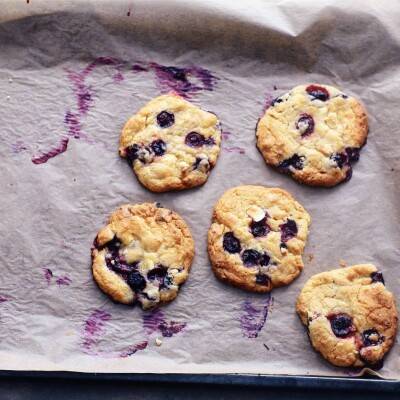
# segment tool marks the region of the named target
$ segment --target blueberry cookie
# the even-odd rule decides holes
[[[282,96],[275,99],[264,115],[259,121],[256,130],[257,146],[267,163],[282,172],[289,174],[298,181],[309,185],[320,186],[333,186],[343,181],[350,179],[352,174],[352,163],[359,159],[360,149],[366,142],[368,131],[368,123],[366,113],[363,106],[354,98],[346,95],[332,86],[311,84],[298,86]]]
[[[92,269],[94,278],[101,289],[115,301],[126,304],[140,303],[143,309],[152,308],[160,304],[172,301],[177,295],[180,286],[186,281],[194,254],[194,243],[188,227],[185,222],[177,213],[152,203],[145,203],[136,205],[124,205],[117,209],[110,217],[107,225],[98,232],[92,250]]]
[[[397,327],[397,311],[393,295],[385,288],[382,274],[372,265],[366,264],[353,266],[321,273],[313,276],[305,285],[297,301],[297,311],[303,324],[307,326],[312,345],[332,364],[343,367],[359,367],[378,364],[392,345],[395,339]]]
[[[180,190],[201,185],[205,183],[212,169],[215,165],[220,152],[221,138],[221,133],[218,120],[215,114],[203,110],[176,95],[163,95],[152,100],[135,115],[128,120],[122,131],[119,150],[120,155],[128,160],[141,183],[150,190],[156,192],[163,192],[173,190]]]
[[[212,224],[208,233],[208,250],[214,273],[218,278],[231,284],[253,292],[269,292],[272,288],[289,284],[298,276],[303,267],[302,256],[308,234],[308,230],[311,219],[309,215],[301,205],[286,191],[276,188],[270,188],[249,185],[236,187],[225,192],[215,205]]]

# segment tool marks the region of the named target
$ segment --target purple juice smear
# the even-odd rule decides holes
[[[160,90],[164,93],[168,92],[172,90],[184,98],[189,98],[198,92],[203,90],[212,91],[217,81],[219,79],[208,70],[197,66],[185,67],[166,66],[153,62],[149,63],[149,68],[155,72],[157,80]]]
[[[84,329],[82,346],[87,350],[92,350],[93,345],[97,345],[105,331],[105,327],[107,322],[111,319],[111,314],[108,313],[100,309],[98,309],[93,312],[85,322]]]
[[[233,146],[231,147],[224,147],[224,150],[230,153],[234,153],[245,154],[245,149],[241,147],[237,146]]]
[[[64,286],[62,285],[69,286],[72,282],[72,280],[67,276],[64,276],[57,278],[56,283],[59,286]]]
[[[2,295],[0,295],[0,304],[6,302],[10,300],[6,297],[7,296]]]
[[[51,281],[53,277],[53,272],[48,268],[43,268],[43,270],[44,276],[48,285],[50,285]]]
[[[134,354],[138,351],[146,349],[148,344],[148,341],[143,341],[135,345],[131,346],[122,351],[118,354],[119,357],[124,358],[128,357]]]
[[[166,320],[162,311],[157,309],[150,314],[143,314],[143,325],[147,334],[150,335],[153,333],[158,331],[164,337],[171,337],[179,333],[187,326],[186,322],[181,323],[174,321],[168,321]]]
[[[19,140],[18,141],[12,144],[11,145],[12,152],[15,154],[17,154],[24,151],[28,149],[25,145],[23,141]]]
[[[269,313],[273,304],[273,298],[268,292],[262,300],[253,300],[255,301],[247,300],[243,301],[243,313],[239,320],[243,335],[248,338],[256,338],[264,326]]]
[[[31,161],[35,164],[41,164],[46,163],[49,159],[54,157],[65,152],[67,150],[68,146],[69,138],[68,138],[63,137],[57,146],[44,153],[43,152],[40,156],[32,157]]]

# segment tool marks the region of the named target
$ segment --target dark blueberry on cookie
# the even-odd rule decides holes
[[[134,144],[126,148],[126,154],[128,161],[132,164],[138,157],[139,156],[138,153],[140,149],[140,146],[136,144]]]
[[[173,79],[185,82],[187,81],[187,76],[185,70],[182,68],[175,67],[171,66],[160,66],[160,70],[161,69],[165,72],[169,73],[172,77]]]
[[[120,240],[118,239],[116,235],[115,235],[112,240],[106,243],[106,246],[111,253],[116,254],[118,253],[120,248],[122,244]]]
[[[224,250],[232,254],[241,252],[241,247],[239,239],[236,238],[232,232],[228,232],[224,234],[223,241],[223,246]]]
[[[260,237],[265,236],[269,233],[270,229],[268,225],[267,226],[266,218],[264,218],[260,221],[251,221],[250,226],[250,230],[253,236],[256,237]]]
[[[137,268],[138,263],[137,262],[130,264],[127,263],[120,259],[111,260],[111,269],[113,270],[120,273],[129,273],[133,271]],[[114,263],[112,263],[112,261],[114,261]]]
[[[373,329],[367,329],[369,330],[365,330],[362,334],[363,345],[366,347],[371,346],[375,346],[381,343],[384,339],[384,337],[379,334],[377,330]]]
[[[157,121],[158,125],[162,128],[166,128],[171,126],[173,125],[175,121],[174,114],[170,113],[166,111],[161,111],[157,116]]]
[[[271,106],[275,106],[275,104],[282,103],[283,101],[283,99],[279,97],[275,98],[273,101],[272,99]]]
[[[200,147],[204,144],[205,140],[205,139],[203,135],[196,132],[191,132],[187,134],[185,138],[185,144],[191,147]]]
[[[329,93],[327,89],[321,86],[317,85],[309,85],[306,89],[307,93],[315,99],[317,99],[323,101],[327,101],[329,98]]]
[[[378,282],[382,282],[380,283],[385,284],[382,272],[378,271],[374,272],[372,272],[370,276],[373,283]]]
[[[149,280],[153,280],[158,279],[163,280],[167,274],[168,270],[165,266],[161,265],[157,265],[156,267],[152,269],[147,273],[147,277]]]
[[[245,266],[253,266],[259,264],[261,258],[261,254],[256,250],[250,249],[243,251],[241,258]]]
[[[270,285],[270,280],[269,276],[265,274],[260,273],[256,275],[256,284],[263,285],[267,286]]]
[[[293,167],[293,168],[298,170],[302,170],[304,166],[304,161],[305,157],[303,156],[299,156],[298,154],[294,154],[293,156],[281,162],[278,166],[278,168],[285,171]]]
[[[216,144],[214,138],[210,137],[204,139],[204,144],[209,146],[214,145]]]
[[[341,168],[348,163],[348,158],[346,154],[344,153],[333,153],[330,158],[336,163],[339,168]]]
[[[334,314],[327,317],[330,322],[332,331],[336,336],[340,338],[344,338],[349,336],[355,332],[355,328],[352,321],[352,318],[348,315],[344,313]]]
[[[351,162],[355,162],[359,160],[360,154],[360,149],[355,147],[349,147],[345,149],[345,151],[346,153],[349,161]]]
[[[302,113],[296,123],[296,129],[300,131],[301,137],[305,137],[313,133],[314,129],[314,120],[312,116],[308,114],[304,113]]]
[[[155,155],[158,156],[162,156],[166,151],[166,143],[161,139],[160,139],[153,141],[150,145],[150,147]]]
[[[128,285],[136,292],[143,290],[146,286],[146,281],[142,275],[139,272],[135,271],[129,274],[127,280]]]
[[[261,266],[268,266],[270,261],[270,256],[267,254],[265,253],[261,255],[259,262]]]
[[[283,243],[284,243],[296,236],[298,232],[297,224],[294,220],[288,219],[286,223],[280,225],[281,233],[281,239]]]

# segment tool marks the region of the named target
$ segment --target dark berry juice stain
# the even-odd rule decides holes
[[[151,312],[143,314],[143,325],[145,330],[148,335],[150,335],[155,332],[159,332],[163,337],[171,337],[179,333],[187,326],[186,322],[167,321],[162,311],[158,309]]]
[[[18,154],[28,149],[24,143],[23,141],[19,140],[18,141],[12,144],[11,145],[11,149],[14,154]]]
[[[53,272],[48,268],[43,268],[44,277],[48,285],[50,285],[51,281],[53,277]]]
[[[56,284],[59,286],[68,286],[72,283],[71,279],[67,276],[61,276],[63,277],[58,277],[56,280]]]
[[[89,317],[85,320],[84,325],[82,341],[82,345],[84,349],[89,351],[92,350],[95,345],[97,345],[105,331],[106,323],[111,320],[111,314],[107,313],[108,312],[98,309],[93,311]]]
[[[51,269],[47,268],[43,268],[43,271],[44,277],[47,283],[47,285],[51,285],[52,281],[53,283],[53,278],[55,279],[55,283],[59,286],[69,286],[72,282],[72,281],[69,277],[65,275],[63,276],[59,276],[55,275]]]
[[[213,90],[218,78],[208,70],[197,66],[183,67],[169,66],[161,65],[152,61],[149,66],[155,73],[160,90],[164,93],[172,90],[184,98],[188,98],[197,93],[204,90],[209,91]]]
[[[241,147],[237,146],[233,146],[231,147],[224,147],[224,150],[230,153],[234,153],[245,154],[245,149]]]
[[[119,357],[124,358],[128,357],[136,353],[137,351],[146,349],[148,342],[145,340],[136,344],[130,345],[123,349],[115,351],[109,350],[104,350],[98,347],[106,332],[107,325],[111,320],[111,314],[101,309],[97,309],[92,312],[89,317],[85,320],[82,332],[81,345],[83,350],[86,354],[108,358],[115,358]]]
[[[9,301],[9,298],[3,295],[0,295],[0,304]]]
[[[32,157],[31,161],[35,164],[41,164],[45,163],[50,159],[58,155],[63,153],[67,150],[69,141],[69,138],[64,137],[56,147],[52,148],[46,152],[42,153],[41,155]]]
[[[138,351],[146,349],[148,345],[148,341],[143,341],[135,345],[129,347],[119,353],[119,357],[124,358],[128,357],[133,355]]]
[[[256,338],[264,326],[267,319],[269,313],[273,304],[273,298],[268,292],[262,299],[258,299],[252,301],[248,299],[243,302],[242,307],[243,314],[239,318],[241,328],[243,336],[250,338]]]

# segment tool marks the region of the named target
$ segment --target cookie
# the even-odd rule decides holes
[[[324,358],[334,365],[344,367],[359,367],[378,364],[391,347],[395,339],[397,327],[397,311],[393,295],[385,288],[382,273],[372,264],[362,264],[317,274],[307,281],[297,301],[297,311],[303,324],[307,326],[311,342],[315,349],[321,353]]]
[[[124,205],[117,209],[110,217],[107,225],[98,232],[92,248],[92,266],[93,276],[101,290],[110,296],[114,301],[126,304],[140,303],[143,309],[148,309],[171,301],[177,296],[179,288],[187,279],[194,255],[194,243],[188,227],[184,220],[175,212],[152,203],[145,203],[134,205]]]
[[[289,174],[296,180],[302,183],[315,186],[333,186],[343,181],[350,180],[352,173],[352,163],[358,160],[361,147],[366,143],[368,131],[368,124],[366,112],[361,103],[354,98],[343,93],[331,86],[315,84],[297,86],[282,96],[275,99],[259,121],[256,130],[257,146],[267,163],[282,172]]]
[[[302,256],[306,241],[311,220],[309,215],[303,207],[286,191],[276,188],[270,188],[247,185],[233,188],[224,193],[215,205],[212,223],[208,233],[208,252],[215,275],[221,280],[249,291],[256,292],[269,292],[272,288],[289,284],[297,277],[303,268]]]
[[[220,152],[221,140],[221,133],[218,119],[215,114],[205,111],[176,95],[163,95],[152,100],[127,121],[122,131],[119,150],[120,155],[128,160],[139,180],[145,187],[154,192],[161,192],[186,189],[204,184],[207,180],[211,170],[215,165]]]

